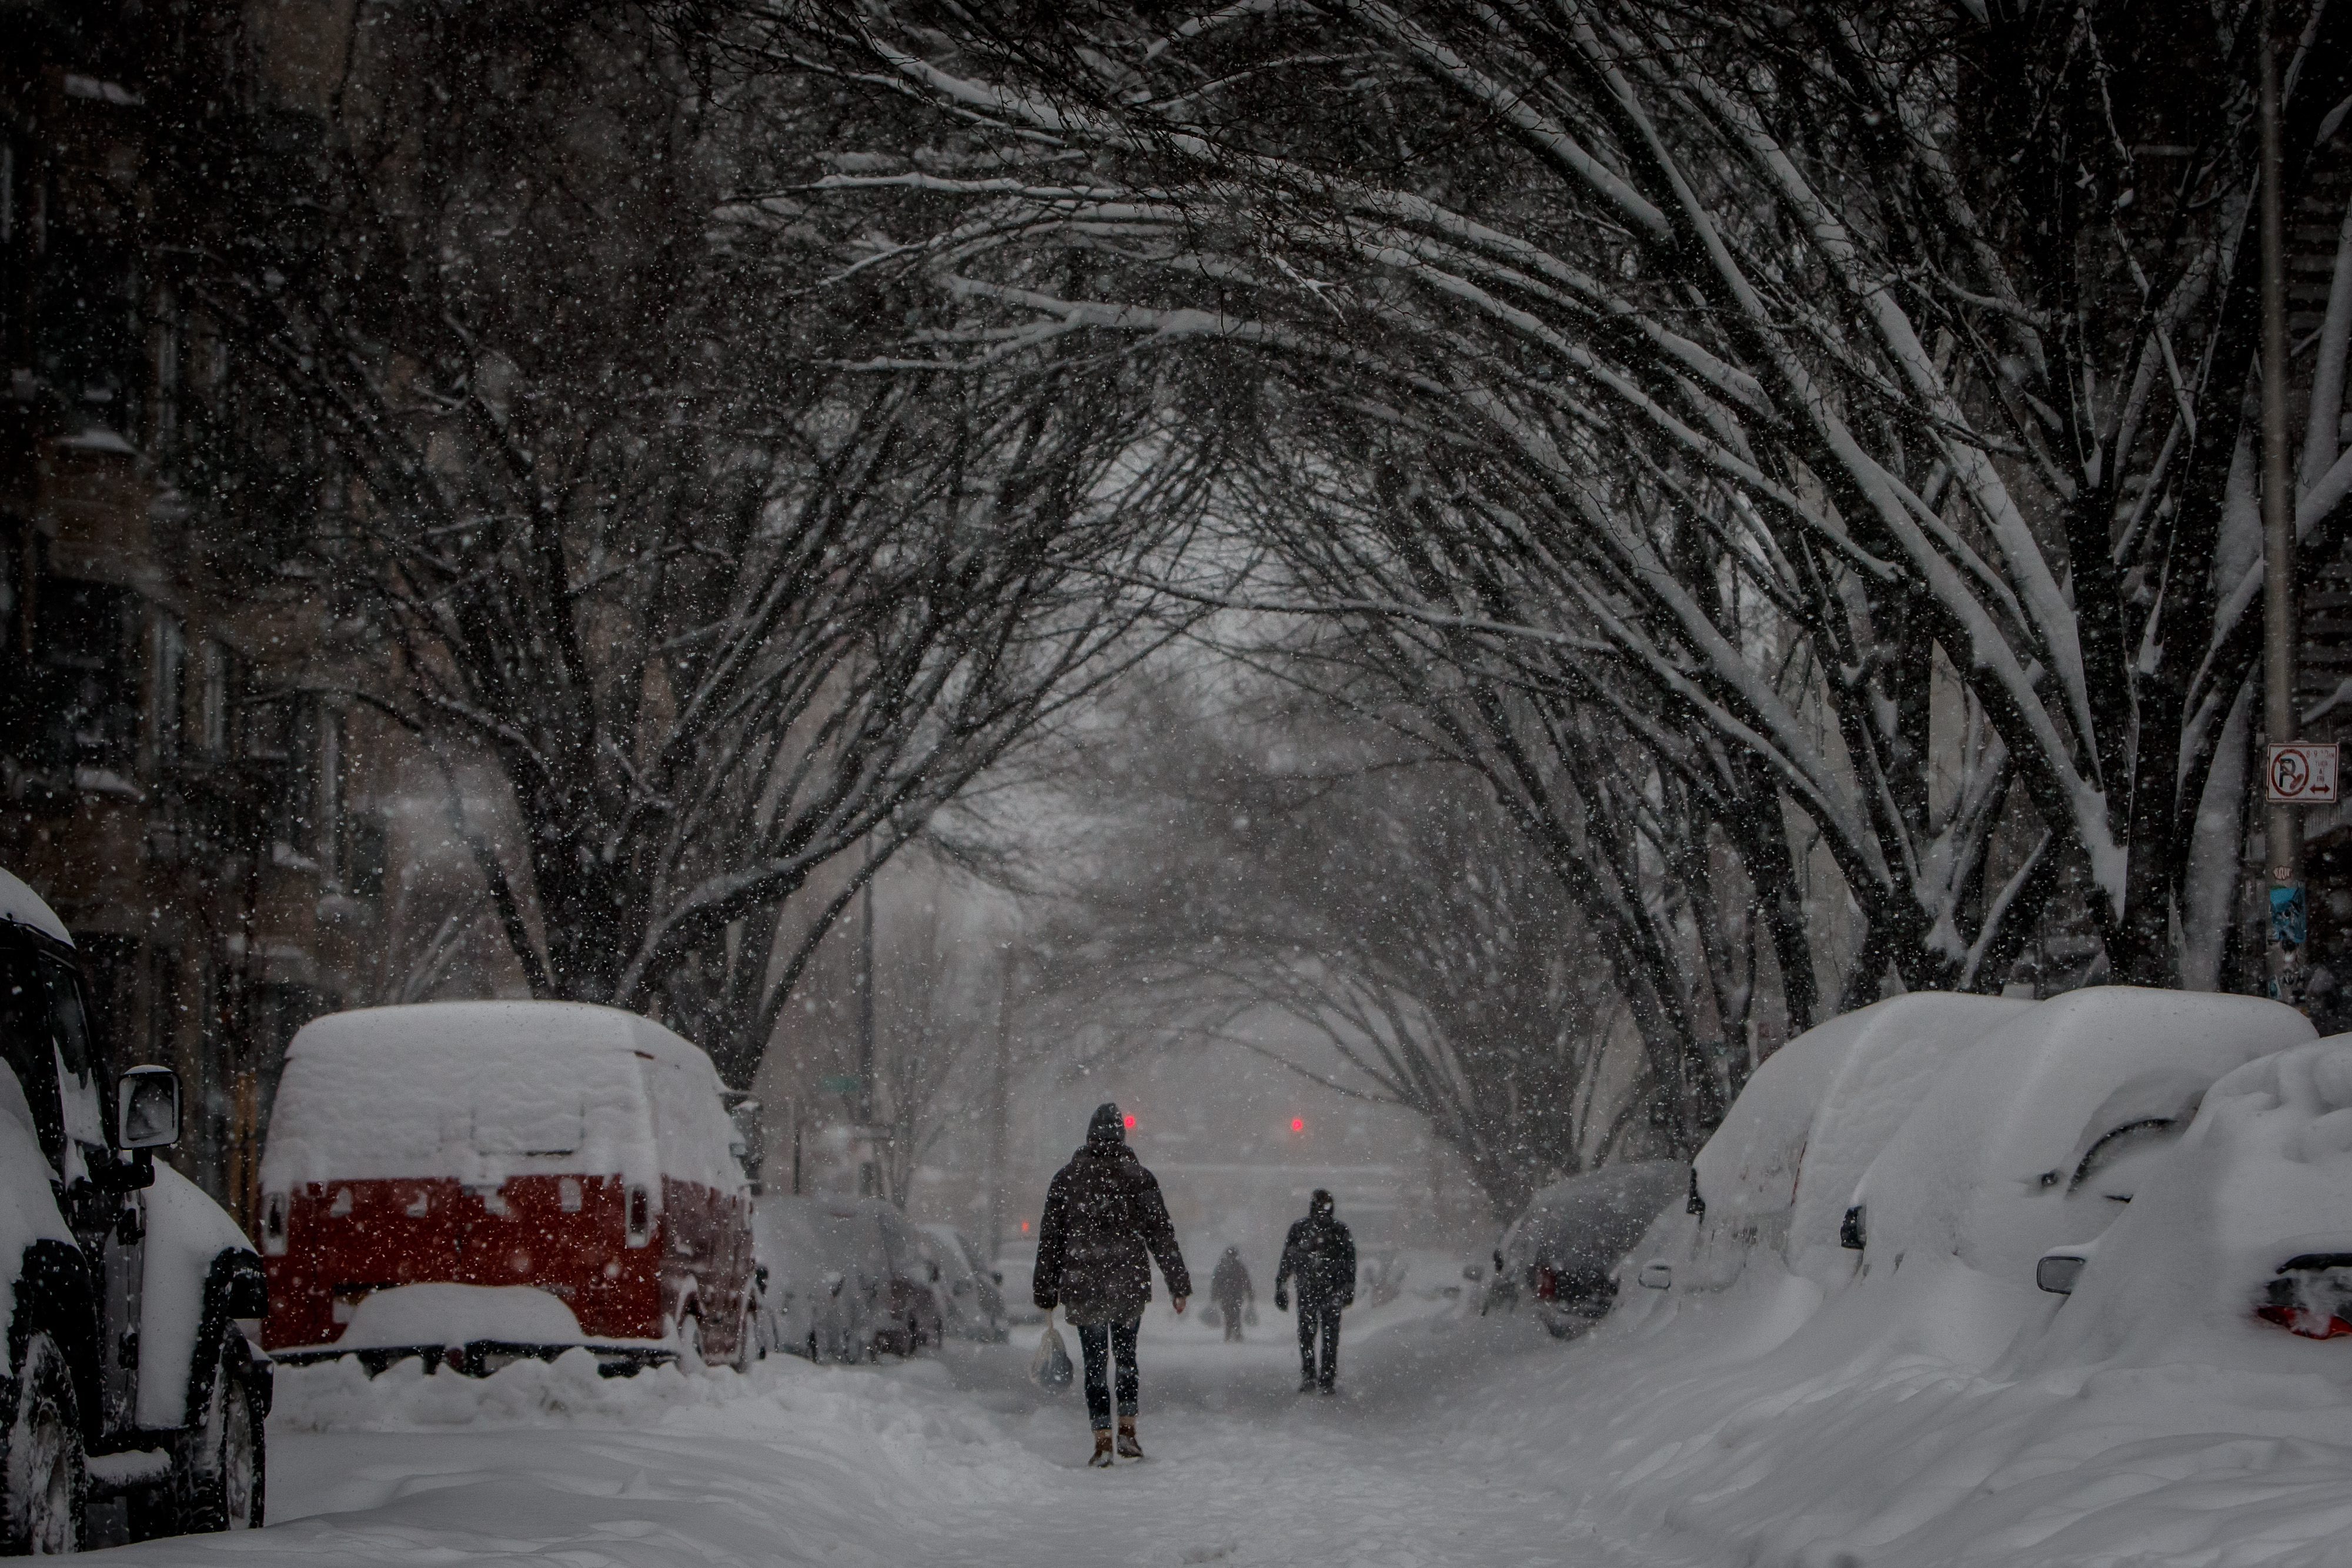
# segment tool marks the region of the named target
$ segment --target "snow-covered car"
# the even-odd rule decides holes
[[[1962,1266],[2011,1301],[2036,1284],[2039,1260],[2055,1247],[2095,1240],[2135,1201],[2139,1185],[2161,1166],[2215,1082],[2245,1064],[2312,1040],[2310,1022],[2294,1009],[2258,998],[2103,986],[2067,993],[2035,1005],[1988,1034],[1942,1074],[1854,1184],[1842,1230],[1866,1279],[1885,1280],[1904,1270]]]
[[[2045,1251],[2039,1272],[2043,1287],[2072,1293],[2045,1337],[2051,1362],[2231,1366],[2248,1371],[2318,1371],[2340,1385],[2347,1376],[2344,1345],[2308,1343],[2352,1339],[2352,1036],[2340,1035],[2265,1054],[2218,1078],[2165,1160],[2143,1169],[2133,1197],[2093,1244],[2066,1244]]]
[[[854,1211],[836,1215],[836,1206],[816,1197],[767,1194],[759,1198],[754,1214],[761,1321],[770,1348],[805,1356],[814,1362],[865,1360],[875,1342],[870,1303],[887,1268],[873,1227],[859,1225]]]
[[[2027,1013],[2034,1003],[1951,993],[1913,993],[1885,999],[1817,1026],[1785,1044],[1759,1065],[1692,1166],[1685,1202],[1669,1207],[1629,1256],[1620,1277],[1663,1292],[1716,1292],[1734,1285],[1759,1259],[1828,1288],[1853,1274],[1852,1255],[1840,1250],[1839,1231],[1857,1179],[1943,1072],[1992,1030]]]
[[[1045,1322],[1047,1315],[1034,1306],[1033,1288],[1035,1264],[1034,1247],[1018,1252],[1001,1255],[994,1261],[991,1271],[998,1285],[1000,1298],[1008,1323],[1031,1324]]]
[[[379,1008],[330,1015],[305,1025],[290,1044],[261,1168],[262,1247],[273,1290],[264,1341],[279,1361],[304,1362],[352,1354],[373,1369],[412,1355],[479,1375],[512,1361],[584,1348],[612,1373],[665,1361],[748,1363],[755,1354],[751,1200],[737,1128],[709,1057],[659,1024],[617,1009],[545,1001],[467,1001]]]
[[[923,1234],[893,1206],[878,1199],[859,1200],[855,1207],[878,1232],[887,1272],[875,1301],[875,1346],[877,1352],[908,1356],[943,1343],[944,1316],[939,1298],[940,1275]]]
[[[111,1082],[95,1054],[74,942],[50,908],[19,879],[0,871],[0,1049],[12,1071],[0,1074],[0,1311],[7,1316],[5,1380],[0,1380],[0,1552],[58,1552],[123,1538],[256,1527],[263,1521],[266,1463],[264,1424],[273,1394],[270,1364],[248,1342],[248,1328],[268,1311],[262,1262],[234,1220],[200,1190],[153,1157],[178,1138],[178,1080],[164,1067],[133,1067]]]
[[[1683,1197],[1689,1168],[1680,1161],[1645,1161],[1609,1166],[1557,1182],[1538,1191],[1495,1244],[1496,1268],[1481,1311],[1528,1309],[1557,1337],[1569,1337],[1606,1314],[1619,1290],[1614,1276],[1619,1262],[1668,1205]]]
[[[983,1343],[1002,1343],[1008,1333],[1003,1294],[996,1272],[985,1264],[971,1243],[950,1226],[935,1224],[921,1227],[941,1271],[941,1313],[946,1333],[955,1337]]]

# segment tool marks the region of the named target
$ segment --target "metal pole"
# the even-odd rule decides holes
[[[860,1166],[860,1196],[869,1197],[880,1195],[880,1151],[874,1138],[876,1053],[874,919],[874,858],[869,836],[865,884],[862,891],[858,988],[859,1023],[856,1105],[859,1137],[866,1142],[866,1155]]]
[[[2260,220],[2262,303],[2263,519],[2264,533],[2265,727],[2268,743],[2282,744],[2300,738],[2295,706],[2297,618],[2294,587],[2294,510],[2288,463],[2286,329],[2279,86],[2275,51],[2275,0],[2263,0],[2259,14]],[[2299,1008],[2305,997],[2306,913],[2301,829],[2294,806],[2273,803],[2266,808],[2264,838],[2270,879],[2267,965],[2270,996]]]
[[[987,1232],[987,1255],[992,1262],[1001,1255],[1007,1207],[1006,1175],[1009,1107],[1010,1032],[1017,951],[1008,944],[1001,976],[994,1063],[990,1099],[990,1191]]]

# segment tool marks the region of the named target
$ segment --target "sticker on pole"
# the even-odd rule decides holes
[[[2266,800],[2272,804],[2332,804],[2337,801],[2339,746],[2335,743],[2295,742],[2268,746],[2265,768]]]

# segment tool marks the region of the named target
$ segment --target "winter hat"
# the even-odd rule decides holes
[[[1096,1109],[1088,1124],[1087,1140],[1090,1144],[1109,1144],[1124,1142],[1124,1119],[1117,1103],[1106,1102]]]
[[[1327,1189],[1318,1188],[1312,1194],[1310,1199],[1310,1213],[1330,1214],[1335,1207],[1333,1197]]]

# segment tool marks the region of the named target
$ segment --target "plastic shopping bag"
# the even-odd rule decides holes
[[[1254,1302],[1247,1305],[1244,1312],[1244,1322],[1245,1327],[1255,1327],[1258,1323],[1258,1313]]]
[[[1198,1316],[1203,1327],[1212,1328],[1222,1327],[1223,1318],[1219,1309],[1212,1306],[1202,1308]]]
[[[1066,1390],[1074,1380],[1075,1369],[1063,1337],[1050,1319],[1030,1364],[1031,1377],[1042,1387],[1050,1391]]]

